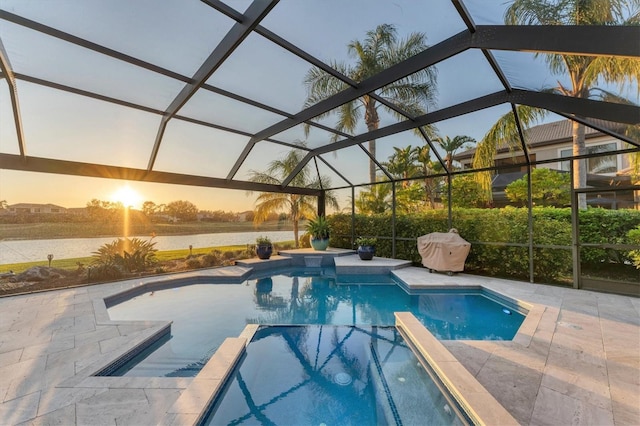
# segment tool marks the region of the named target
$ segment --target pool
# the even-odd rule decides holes
[[[405,342],[395,327],[314,325],[316,326],[264,326],[259,329],[247,347],[245,356],[226,382],[224,389],[211,406],[202,424],[207,425],[232,424],[238,425],[259,424],[351,425],[422,424],[455,425],[462,424],[463,412],[451,397],[446,397]]]
[[[332,268],[317,268],[311,272],[307,269],[296,269],[256,275],[239,284],[197,283],[192,284],[181,282],[174,287],[144,293],[107,307],[111,320],[172,320],[171,336],[166,336],[119,368],[104,370],[103,375],[192,377],[197,374],[226,337],[238,336],[247,324],[296,325],[348,325],[391,326],[395,324],[394,312],[412,312],[438,339],[493,340],[511,340],[525,317],[519,309],[478,290],[433,291],[421,290],[408,293],[389,275],[336,276]]]

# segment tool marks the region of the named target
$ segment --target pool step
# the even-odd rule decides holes
[[[319,267],[333,267],[335,264],[335,259],[345,256],[353,255],[354,251],[352,250],[332,248],[330,247],[323,251],[317,251],[310,248],[300,249],[284,250],[279,252],[280,256],[286,257],[291,259],[291,265],[294,266]]]

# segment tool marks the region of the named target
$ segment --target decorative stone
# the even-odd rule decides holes
[[[35,266],[28,269],[22,273],[16,275],[12,278],[10,280],[14,282],[36,282],[53,279],[57,279],[62,278],[67,276],[71,273],[63,269],[44,267],[46,266]]]

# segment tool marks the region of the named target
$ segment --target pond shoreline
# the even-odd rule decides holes
[[[123,224],[111,223],[89,222],[70,223],[62,222],[37,222],[35,223],[0,223],[0,242],[28,240],[44,240],[78,238],[117,238],[123,236]],[[269,221],[256,226],[251,222],[191,222],[170,224],[162,223],[135,224],[131,226],[129,235],[147,238],[153,236],[180,236],[206,234],[226,233],[292,231],[294,226],[289,222]]]
[[[90,256],[103,245],[114,241],[117,237],[92,237],[90,238],[74,238],[0,241],[0,266],[8,264],[24,263],[45,260],[50,253],[54,260],[86,257]],[[208,247],[248,245],[253,244],[258,236],[268,236],[273,242],[292,241],[294,236],[292,231],[253,231],[246,232],[223,232],[199,234],[175,235],[158,235],[152,238],[141,236],[136,237],[145,240],[152,240],[157,250],[162,251],[186,249],[192,248],[197,249]]]

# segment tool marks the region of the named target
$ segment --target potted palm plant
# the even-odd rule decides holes
[[[273,246],[271,240],[265,236],[261,236],[256,239],[256,253],[259,258],[264,260],[269,259],[272,254],[273,250]]]
[[[307,231],[310,236],[310,241],[311,245],[315,250],[322,251],[326,250],[329,244],[329,240],[330,228],[325,216],[318,216],[314,219],[310,220],[307,224]]]
[[[370,260],[374,257],[377,239],[372,237],[360,237],[356,239],[356,244],[358,245],[357,252],[361,260]]]

